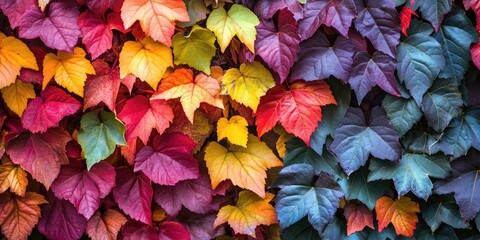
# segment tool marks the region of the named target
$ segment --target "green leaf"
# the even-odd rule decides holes
[[[447,157],[443,155],[423,155],[404,152],[399,163],[382,161],[375,159],[371,160],[369,168],[371,172],[368,177],[368,181],[384,179],[384,180],[393,179],[397,191],[399,196],[402,196],[411,191],[417,196],[426,200],[431,194],[433,186],[432,182],[429,177],[441,178],[445,178],[449,176],[451,172],[451,168]]]
[[[338,181],[340,185],[345,194],[345,198],[348,200],[358,199],[363,203],[370,209],[374,209],[377,199],[385,193],[390,187],[389,181],[368,181],[367,179],[369,173],[367,167],[363,167],[358,170],[352,173],[348,178],[345,176]]]
[[[438,229],[442,222],[447,224],[455,228],[461,229],[470,227],[469,225],[464,223],[460,215],[459,208],[454,199],[451,195],[435,196],[435,195],[428,199],[427,203],[423,207],[421,213],[426,223],[430,226],[432,232],[434,232]]]
[[[382,102],[383,106],[392,125],[398,133],[402,136],[416,124],[421,118],[423,114],[420,109],[412,98],[407,99],[393,96],[391,95],[387,95]]]
[[[434,38],[422,33],[411,35],[402,42],[400,44],[397,48],[397,57],[398,61],[397,68],[397,73],[401,82],[405,82],[407,88],[418,105],[420,105],[424,94],[430,87],[438,75],[440,71],[445,65],[445,59],[443,55],[443,51],[441,46]]]
[[[183,33],[176,33],[172,39],[172,44],[174,56],[174,62],[176,65],[183,64],[187,64],[191,67],[210,75],[210,64],[211,60],[215,55],[216,51],[216,47],[214,45],[215,41],[215,37],[212,32],[208,30],[197,25],[195,25],[192,29],[188,36],[184,36]]]
[[[451,120],[459,114],[463,105],[461,94],[458,88],[458,83],[452,79],[443,79],[439,78],[434,83],[425,95],[424,95],[421,108],[430,127],[440,133],[447,127]]]
[[[115,117],[115,114],[101,110],[98,110],[86,113],[81,117],[80,130],[78,134],[78,141],[84,151],[88,170],[96,163],[106,158],[113,153],[117,145],[121,145],[125,146],[126,142],[124,136],[126,129],[122,122]]]

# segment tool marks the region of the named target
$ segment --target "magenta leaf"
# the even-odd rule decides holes
[[[89,8],[90,10],[99,15],[103,15],[108,9],[112,9],[116,12],[120,12],[121,7],[124,1],[125,0],[86,0],[86,4]]]
[[[8,18],[12,29],[17,27],[21,25],[22,16],[26,10],[27,10],[30,6],[38,4],[36,0],[0,0],[0,8],[3,12]]]
[[[255,11],[256,15],[263,19],[271,19],[276,12],[286,8],[287,10],[291,12],[296,20],[302,19],[303,15],[303,8],[301,4],[296,0],[259,0],[255,6]]]
[[[122,235],[124,240],[152,239],[167,240],[191,240],[189,233],[185,227],[181,224],[177,222],[170,221],[166,221],[153,228],[140,222],[134,221],[128,221],[122,229]]]
[[[134,172],[141,171],[155,183],[163,185],[174,185],[180,181],[190,179],[195,179],[199,177],[199,172],[198,161],[193,157],[192,153],[197,144],[189,137],[181,133],[168,133],[170,134],[158,135],[153,139],[153,147],[147,146],[143,147],[136,155]]]
[[[19,33],[20,37],[28,39],[33,39],[38,37],[50,48],[72,52],[81,33],[78,25],[77,24],[77,19],[79,15],[78,5],[62,2],[52,2],[49,6],[48,11],[42,12],[36,4],[31,6],[22,16]]]

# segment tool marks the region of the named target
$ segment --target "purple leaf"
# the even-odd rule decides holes
[[[373,87],[377,85],[384,90],[389,93],[396,96],[400,96],[396,86],[394,72],[396,67],[395,60],[389,56],[381,52],[375,52],[371,58],[368,52],[363,51],[356,54],[353,59],[353,68],[350,76],[349,83],[356,94],[359,105],[365,96]]]
[[[296,20],[302,19],[303,15],[303,9],[301,4],[296,0],[259,0],[254,9],[257,16],[264,19],[271,19],[276,12],[286,8],[291,12]]]
[[[185,227],[186,227],[190,234],[190,238],[196,240],[206,240],[215,239],[215,237],[220,236],[225,234],[225,228],[220,226],[216,228],[213,227],[214,221],[216,218],[216,212],[212,212],[204,215],[194,214],[193,213],[183,214],[180,220]]]
[[[273,21],[262,20],[260,24],[257,27],[257,40],[255,44],[255,51],[261,56],[268,66],[278,73],[280,77],[280,81],[282,82],[286,79],[300,49],[299,45],[300,41],[300,37],[297,33],[297,24],[291,12],[285,9],[284,9],[279,12],[278,19],[278,31]]]
[[[3,12],[8,18],[12,29],[16,28],[16,27],[20,26],[22,18],[23,13],[29,8],[33,5],[37,5],[37,1],[35,0],[0,0],[0,8]]]
[[[395,57],[395,49],[400,40],[400,31],[401,31],[399,15],[395,7],[395,0],[364,0],[363,5],[359,0],[360,4],[357,6],[358,16],[355,20],[355,26],[361,35],[368,38],[376,49],[385,53],[392,57]]]
[[[54,2],[49,5],[48,12],[42,12],[37,5],[33,5],[23,14],[20,27],[19,36],[28,39],[33,39],[38,37],[50,48],[72,52],[81,33],[78,25],[77,24],[77,19],[79,16],[78,6],[69,3],[61,2]]]
[[[101,162],[93,166],[90,171],[86,171],[84,165],[78,161],[72,160],[70,164],[71,165],[63,166],[59,175],[52,185],[52,190],[57,198],[65,199],[71,202],[80,213],[88,219],[93,215],[100,205],[100,200],[108,195],[115,184],[115,170],[111,165],[105,162]]]
[[[122,4],[123,4],[123,0],[86,0],[86,4],[89,8],[92,11],[99,15],[103,15],[109,8],[115,11],[116,12],[120,12]]]
[[[324,32],[318,31],[315,36],[305,41],[300,45],[301,51],[293,68],[291,76],[292,80],[302,79],[308,81],[313,81],[327,78],[332,75],[346,82],[348,80],[353,61],[353,57],[356,47],[352,41],[342,36],[338,37],[332,47]]]
[[[355,3],[351,0],[332,0],[328,1],[322,0],[313,0],[308,2],[304,5],[303,18],[299,22],[299,29],[302,40],[304,40],[314,35],[318,28],[323,24],[330,27],[333,27],[339,31],[343,36],[347,37],[350,26],[355,15]]]

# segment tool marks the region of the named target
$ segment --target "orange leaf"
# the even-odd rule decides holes
[[[412,237],[418,221],[416,213],[420,211],[418,203],[411,201],[411,199],[407,197],[402,197],[399,199],[394,201],[393,199],[389,197],[383,196],[377,200],[376,204],[375,209],[377,216],[379,231],[380,232],[391,223],[392,223],[396,231],[396,235],[403,235],[407,237]]]
[[[120,229],[127,221],[124,215],[115,210],[107,209],[105,213],[101,214],[97,211],[90,219],[87,224],[86,233],[94,240],[116,240],[118,233]]]
[[[27,192],[23,198],[7,192],[0,195],[0,222],[2,233],[9,239],[21,240],[22,239],[27,239],[34,227],[38,222],[40,215],[40,209],[39,205],[47,202],[43,196],[39,194],[31,192]]]
[[[14,164],[7,158],[8,161],[4,162],[0,166],[0,193],[5,192],[10,187],[10,192],[14,193],[20,196],[25,196],[26,188],[28,183],[27,174],[19,165]]]
[[[125,0],[121,10],[121,15],[125,29],[131,27],[138,19],[141,26],[147,36],[151,36],[155,40],[160,42],[168,46],[171,46],[171,39],[173,35],[175,27],[175,21],[186,22],[190,20],[185,4],[182,0]]]
[[[347,235],[349,236],[354,233],[362,230],[367,226],[374,229],[373,220],[373,215],[371,211],[363,204],[358,202],[349,202],[346,206],[344,210],[344,214],[347,220]]]

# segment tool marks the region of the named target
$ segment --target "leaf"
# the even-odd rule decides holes
[[[379,1],[373,0],[366,0],[361,4],[357,4],[357,17],[355,20],[355,27],[361,35],[369,39],[374,47],[378,50],[392,57],[395,57],[395,49],[400,41],[400,22],[399,15],[395,7],[395,2],[391,0],[383,0]]]
[[[214,45],[216,39],[213,33],[206,29],[199,26],[200,25],[195,25],[187,36],[182,33],[177,33],[172,39],[172,43],[174,58],[174,63],[177,65],[183,64],[187,64],[191,67],[210,75],[210,63],[212,59],[216,54],[216,48]]]
[[[365,205],[352,202],[348,202],[344,209],[344,214],[347,221],[347,235],[349,236],[355,232],[362,231],[365,227],[369,227],[374,229],[373,222],[373,214]]]
[[[218,236],[225,234],[225,229],[221,227],[214,228],[214,222],[216,218],[217,213],[213,212],[205,215],[201,215],[189,213],[187,216],[182,218],[181,222],[187,229],[190,234],[190,239],[197,239],[201,240],[206,239],[204,240],[212,239]]]
[[[300,44],[300,37],[297,33],[297,24],[292,13],[287,10],[280,10],[278,17],[277,27],[272,19],[272,21],[262,20],[257,27],[258,37],[255,43],[255,50],[267,64],[272,69],[279,74],[281,82],[285,81],[296,58],[297,53],[300,51],[299,42]]]
[[[303,15],[299,22],[299,28],[302,41],[314,35],[318,28],[322,25],[335,28],[339,33],[346,37],[348,36],[349,29],[355,16],[356,11],[354,2],[351,0],[336,0],[330,1],[315,0],[309,1],[303,6]]]
[[[416,232],[415,233],[415,238],[418,239],[430,239],[434,240],[438,239],[459,240],[455,231],[452,227],[447,225],[442,227],[438,231],[434,232],[431,231],[425,224],[421,223],[420,223]],[[475,235],[474,238],[476,237]]]
[[[69,202],[65,200],[56,199],[53,195],[47,195],[48,204],[41,207],[41,217],[39,222],[37,228],[47,239],[59,239],[72,240],[79,239],[85,231],[87,224],[87,219],[77,212],[76,208]]]
[[[132,169],[126,167],[116,168],[116,185],[113,189],[113,196],[119,207],[121,209],[132,218],[149,225],[152,225],[152,213],[150,208],[153,195],[153,191],[150,179],[142,173],[133,173]]]
[[[287,90],[284,85],[278,85],[267,92],[266,96],[262,97],[256,115],[256,121],[258,136],[260,137],[275,127],[279,121],[287,132],[291,133],[300,138],[309,146],[310,144],[310,137],[315,130],[322,118],[321,107],[330,104],[337,104],[327,83],[323,81],[309,82],[297,81]]]
[[[44,77],[43,82],[43,88],[45,89],[52,77],[55,77],[55,81],[60,85],[69,91],[83,98],[85,81],[87,78],[87,74],[95,74],[95,70],[89,61],[85,58],[86,54],[83,48],[75,47],[73,53],[62,51],[58,51],[57,55],[50,53],[45,56],[43,63],[43,73]]]
[[[129,221],[122,229],[122,235],[124,240],[150,239],[175,240],[189,240],[190,238],[189,232],[187,230],[183,225],[177,222],[169,221],[165,221],[159,224],[158,227],[150,227],[142,223],[134,221]]]
[[[108,195],[114,186],[115,184],[115,170],[109,163],[102,162],[93,166],[89,171],[85,171],[83,163],[76,161],[71,161],[69,165],[63,166],[60,173],[52,185],[52,190],[55,196],[60,199],[64,199],[69,201],[74,205],[78,212],[83,215],[86,219],[90,219],[95,212],[100,206],[100,200]]]
[[[26,189],[28,184],[27,173],[18,165],[14,164],[9,160],[4,162],[0,166],[0,193],[3,193],[10,189],[10,192],[22,197],[25,197]]]
[[[138,42],[132,41],[126,41],[120,53],[119,63],[120,67],[120,78],[124,78],[131,73],[139,78],[143,81],[146,81],[153,89],[157,89],[157,86],[161,78],[162,78],[168,67],[173,67],[173,61],[172,52],[170,48],[162,44],[155,41],[151,38],[147,37]]]
[[[273,167],[282,166],[282,162],[273,154],[272,150],[268,148],[266,144],[253,135],[249,135],[247,148],[231,145],[228,149],[215,142],[210,142],[205,149],[205,160],[211,179],[212,188],[214,189],[224,180],[230,179],[233,184],[245,189],[251,190],[261,197],[265,197],[265,178],[267,177],[266,170]]]
[[[378,86],[386,92],[396,96],[401,96],[396,86],[394,73],[395,69],[395,60],[389,56],[378,51],[371,56],[365,51],[355,53],[353,60],[353,68],[350,77],[348,81],[352,88],[356,94],[358,103],[361,103],[366,94],[371,91],[374,86]]]
[[[322,31],[318,31],[314,36],[300,44],[300,52],[297,56],[297,60],[292,69],[290,79],[302,79],[308,81],[313,81],[327,78],[331,75],[346,82],[350,75],[350,71],[352,67],[353,57],[355,50],[355,45],[348,39],[340,35],[335,41],[333,45],[331,45],[326,35]]]
[[[255,62],[241,64],[240,69],[232,68],[228,69],[222,79],[221,94],[224,95],[230,95],[232,99],[252,109],[255,113],[260,102],[260,98],[266,94],[267,90],[275,86],[274,80],[271,74],[261,63],[254,61]]]
[[[223,140],[221,139],[227,138],[230,143],[241,146],[245,148],[247,147],[248,137],[248,124],[245,118],[241,116],[235,115],[228,120],[224,117],[220,119],[217,123],[217,131],[218,141]]]
[[[478,1],[472,0],[463,0],[463,4],[466,10],[472,9],[475,13],[476,17],[476,22],[477,22],[476,26],[476,30],[479,31],[480,29],[480,20],[479,22],[480,16],[480,5]]]
[[[24,112],[27,107],[27,103],[29,99],[32,99],[36,97],[34,87],[31,83],[25,83],[17,79],[15,83],[1,89],[2,98],[9,109],[16,113],[21,118]]]
[[[135,160],[135,172],[141,171],[150,179],[157,184],[173,186],[180,181],[190,179],[195,179],[199,177],[198,161],[192,156],[192,153],[197,144],[186,135],[179,133],[170,133],[172,134],[157,135],[153,140],[152,147],[148,146],[143,147],[137,154]]]
[[[84,151],[87,164],[87,169],[89,169],[95,164],[106,158],[113,153],[117,145],[127,145],[124,137],[125,131],[125,126],[117,119],[113,113],[102,111],[104,110],[97,110],[95,111],[86,113],[82,116],[80,124],[80,130],[78,133],[78,141]]]
[[[308,221],[306,217],[304,217],[299,221],[290,226],[283,231],[281,235],[283,239],[293,239],[312,240],[320,240],[319,232],[314,229]]]
[[[409,28],[412,16],[413,15],[419,17],[419,15],[411,8],[407,6],[404,6],[401,11],[400,14],[400,19],[402,30],[403,35],[407,37],[408,37],[408,34],[407,29]]]
[[[175,26],[175,21],[190,21],[185,5],[182,0],[143,0],[139,1],[133,0],[125,0],[121,9],[121,15],[125,28],[129,28],[138,20],[141,27],[147,36],[151,36],[154,40],[166,45],[167,46],[171,46],[171,39],[173,35]]]
[[[333,218],[334,214],[339,206],[340,199],[343,195],[341,188],[328,174],[321,173],[318,177],[314,175],[313,167],[306,164],[296,164],[283,168],[278,175],[283,176],[284,181],[279,184],[281,188],[277,195],[277,201],[275,207],[279,221],[282,230],[293,224],[308,215],[308,220],[313,226],[314,230],[321,231]]]
[[[443,54],[446,60],[446,66],[440,70],[439,78],[452,78],[460,83],[463,78],[465,73],[470,65],[471,56],[470,55],[470,45],[477,42],[477,35],[474,27],[464,11],[456,8],[444,21],[441,27],[435,30],[439,30],[432,35],[441,45],[443,50]]]
[[[407,99],[390,95],[387,95],[384,99],[382,103],[383,107],[385,110],[390,123],[401,136],[405,135],[421,118],[423,114],[421,110],[417,105],[414,99],[412,98]]]
[[[474,218],[480,210],[480,203],[476,200],[478,199],[479,187],[478,183],[479,179],[478,176],[480,167],[480,163],[477,151],[470,150],[468,154],[455,160],[451,163],[452,171],[452,176],[445,180],[437,181],[434,185],[434,193],[439,194],[444,194],[453,193],[456,201],[460,208],[460,212],[463,220],[468,221]]]
[[[190,20],[188,21],[180,22],[176,22],[177,25],[184,28],[186,27],[190,27],[203,20],[207,18],[207,14],[211,12],[206,7],[206,3],[202,0],[183,0],[187,8],[187,10]],[[172,40],[172,46],[173,44],[173,38]]]
[[[452,7],[452,1],[448,0],[418,0],[418,6],[423,18],[431,23],[435,29],[435,31],[438,31],[441,24],[446,13],[450,12],[450,11]]]
[[[22,16],[26,10],[36,3],[36,0],[14,1],[8,1],[2,0],[4,1],[0,1],[0,8],[5,16],[7,16],[11,27],[13,29],[21,25]]]
[[[340,122],[335,133],[335,138],[329,149],[337,156],[337,159],[347,175],[349,175],[356,170],[365,164],[368,158],[369,154],[380,159],[397,160],[400,158],[400,146],[398,133],[390,126],[383,110],[379,107],[374,107],[370,115],[371,117],[367,125],[362,109],[350,107],[345,116]]]
[[[260,225],[270,225],[278,222],[274,207],[268,203],[275,197],[272,193],[267,193],[264,198],[258,196],[254,193],[246,190],[240,192],[237,202],[235,206],[229,205],[225,206],[220,209],[216,219],[215,218],[214,227],[216,227],[227,222],[233,229],[235,233],[249,235],[255,238],[256,237],[255,228]]]
[[[40,209],[39,205],[47,202],[42,195],[32,192],[27,192],[23,198],[7,192],[0,195],[0,222],[2,233],[7,239],[27,239],[40,218]]]
[[[104,213],[96,212],[90,219],[87,224],[86,233],[94,240],[116,240],[119,232],[122,227],[128,220],[120,212],[111,209],[107,209]]]
[[[21,119],[23,127],[34,133],[40,132],[41,134],[51,127],[58,127],[61,120],[68,116],[77,112],[81,107],[81,103],[59,88],[53,86],[49,86],[43,90],[40,95],[31,101],[28,105]]]
[[[402,235],[408,237],[412,237],[418,220],[416,213],[420,211],[419,204],[406,197],[402,197],[397,200],[390,199],[392,198],[385,196],[377,200],[375,210],[377,214],[377,218],[379,231],[382,231],[391,222],[395,228],[396,235]]]
[[[448,125],[453,118],[460,114],[461,110],[460,108],[463,104],[461,94],[458,89],[458,85],[456,81],[451,79],[443,79],[439,78],[434,82],[432,86],[424,96],[422,103],[421,108],[424,113],[429,126],[438,132],[442,132]]]
[[[435,39],[425,34],[422,33],[411,35],[402,42],[400,44],[397,48],[397,57],[398,61],[397,68],[397,73],[401,82],[405,82],[405,84],[410,93],[415,100],[418,106],[421,104],[423,96],[433,83],[441,69],[445,67],[445,60],[441,46]]]
[[[422,215],[425,221],[430,227],[431,231],[435,232],[441,226],[442,222],[447,224],[455,228],[463,229],[468,227],[468,223],[463,222],[459,212],[459,208],[455,201],[453,197],[449,196],[439,196],[435,197],[430,197],[427,202],[422,208]]]
[[[293,14],[295,19],[298,20],[302,18],[303,14],[303,10],[302,5],[300,5],[298,1],[294,0],[259,0],[255,6],[255,14],[262,19],[272,19],[275,13],[285,8]]]
[[[52,183],[58,175],[60,171],[60,165],[68,163],[65,147],[67,142],[71,140],[71,136],[67,132],[60,128],[50,128],[44,133],[31,133],[27,131],[21,133],[16,137],[10,140],[6,146],[6,151],[10,157],[13,163],[18,164],[26,171],[33,175],[31,176],[44,185],[48,190]]]
[[[81,32],[77,22],[79,15],[78,5],[68,2],[53,2],[48,6],[48,11],[42,12],[38,6],[32,5],[25,11],[21,18],[19,31],[19,35],[21,38],[32,39],[39,37],[46,46],[51,48],[68,52],[73,52],[79,36],[80,36]]]
[[[151,99],[153,100],[158,99],[162,99],[166,100],[179,98],[185,113],[190,122],[193,123],[195,110],[199,108],[201,103],[207,103],[218,108],[223,109],[223,102],[218,96],[220,90],[220,86],[217,80],[202,73],[193,78],[193,72],[191,69],[181,68],[176,70],[171,74],[164,78],[159,86],[158,90]]]
[[[342,189],[345,195],[345,200],[350,200],[357,199],[366,205],[370,210],[374,209],[377,199],[381,197],[390,187],[387,181],[375,181],[368,179],[369,172],[366,167],[363,167],[358,170],[354,172],[348,177],[342,177],[338,182]]]
[[[108,9],[112,9],[115,12],[120,12],[123,1],[115,0],[86,0],[86,4],[90,10],[97,14],[98,15],[103,15]]]
[[[179,132],[188,135],[197,145],[196,150],[203,145],[204,141],[209,137],[212,132],[213,126],[210,124],[208,119],[202,111],[195,111],[194,123],[191,123],[185,115],[179,103],[173,107],[175,116],[175,121],[173,121],[171,126],[167,130],[168,133]]]
[[[153,129],[156,129],[159,134],[162,134],[170,125],[174,118],[174,114],[169,104],[163,100],[153,100],[141,95],[137,95],[126,101],[126,104],[118,115],[118,118],[125,124],[126,130],[125,137],[127,142],[136,137],[139,137],[144,144],[146,145]]]
[[[442,155],[423,155],[405,152],[404,152],[399,163],[394,162],[390,163],[386,163],[382,161],[375,160],[370,162],[369,168],[371,172],[368,177],[368,181],[378,180],[382,179],[386,180],[393,179],[397,191],[399,196],[402,196],[406,194],[410,191],[420,198],[426,200],[430,196],[433,185],[429,177],[439,178],[442,179],[447,177],[451,174],[451,169],[446,156]]]
[[[15,83],[17,76],[19,76],[21,68],[27,68],[39,71],[38,70],[38,66],[35,57],[26,44],[14,37],[9,36],[9,38],[0,32],[0,74],[2,75],[2,79],[0,79],[0,90],[9,85]]]
[[[257,32],[255,28],[260,22],[255,14],[249,9],[238,4],[233,4],[228,12],[222,7],[217,8],[212,11],[209,16],[206,24],[207,28],[213,32],[217,38],[222,54],[230,42],[235,35],[245,44],[252,53],[255,53],[254,43],[256,38]]]

